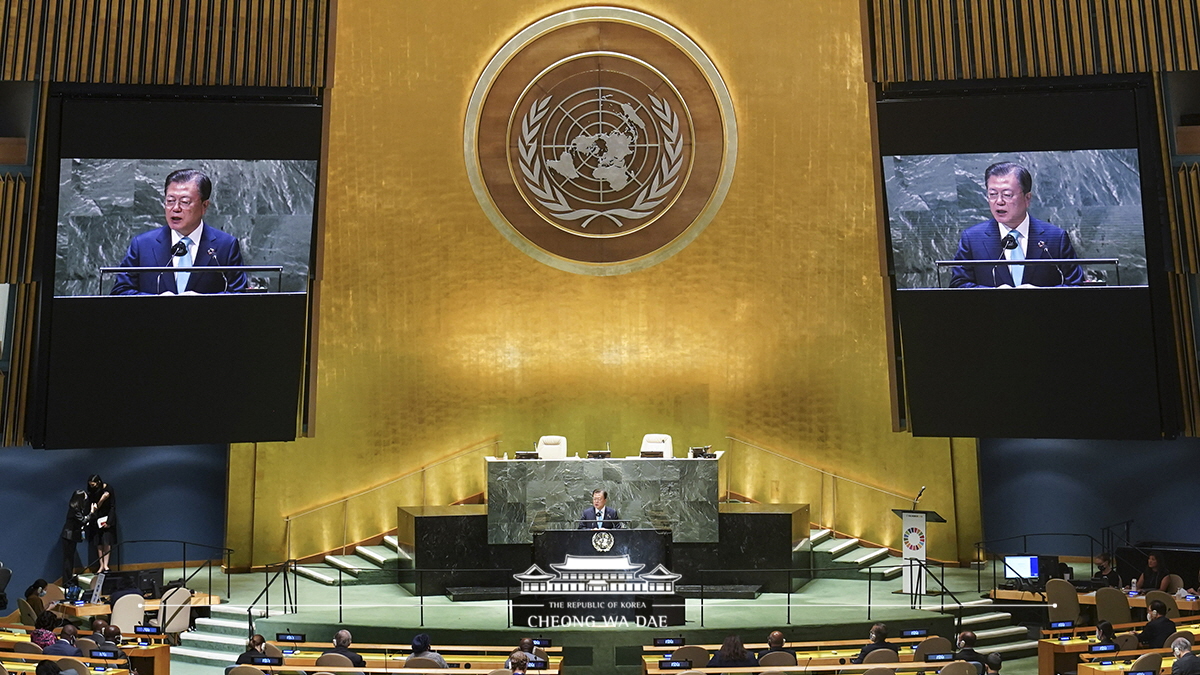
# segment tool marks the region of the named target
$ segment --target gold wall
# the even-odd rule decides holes
[[[284,517],[398,476],[456,451],[500,437],[502,450],[524,449],[545,432],[567,435],[572,451],[601,447],[609,440],[617,456],[635,451],[644,432],[669,432],[678,447],[711,443],[722,450],[730,434],[864,483],[909,496],[928,484],[923,506],[943,512],[952,522],[932,529],[931,557],[956,560],[981,537],[974,442],[915,438],[891,430],[883,280],[879,270],[867,82],[864,77],[859,4],[852,2],[653,0],[624,3],[675,24],[707,51],[728,84],[738,113],[739,147],[736,174],[724,206],[701,236],[678,255],[646,271],[613,277],[572,275],[535,262],[510,245],[485,218],[468,185],[462,150],[464,108],[480,71],[504,41],[535,20],[579,2],[342,2],[338,8],[330,114],[324,259],[314,437],[290,443],[232,447],[228,538],[238,564],[263,564],[284,559]],[[836,507],[822,508],[821,480],[809,470],[734,447],[728,470],[757,500],[810,502],[842,531],[896,547],[899,521],[888,511],[904,501],[858,486],[837,488]],[[430,503],[446,503],[477,487],[483,466],[431,472],[422,492]],[[357,515],[345,528],[351,541],[393,527],[392,516]],[[309,538],[299,555],[342,544],[339,520]]]

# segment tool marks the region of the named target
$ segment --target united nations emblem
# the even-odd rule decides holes
[[[607,552],[611,550],[615,542],[613,535],[605,530],[600,530],[592,536],[592,544],[595,550],[599,552]]]
[[[469,104],[464,141],[469,176],[483,210],[502,234],[521,250],[550,265],[573,272],[604,275],[624,273],[656,264],[683,248],[701,232],[719,208],[732,177],[736,148],[736,127],[729,95],[714,65],[692,40],[667,23],[631,9],[596,7],[566,11],[539,21],[510,40],[486,67]]]

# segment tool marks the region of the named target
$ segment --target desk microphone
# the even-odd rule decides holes
[[[1017,248],[1018,244],[1014,236],[1010,233],[1002,239],[1002,250],[998,260],[1004,260],[1006,257],[1006,251]],[[992,269],[993,275],[993,287],[997,287],[996,276],[996,270],[997,266],[993,265]]]
[[[220,262],[216,255],[216,250],[213,248],[208,248],[207,252],[210,258],[206,266],[212,266],[215,260],[216,262],[216,266],[220,266]],[[224,272],[219,272],[224,283],[224,288],[222,293],[228,292],[228,279]]]
[[[1045,241],[1039,241],[1038,246],[1041,252],[1041,258],[1052,258],[1055,256],[1049,255],[1049,250]],[[1055,263],[1054,267],[1060,273],[1060,286],[1065,286],[1065,276],[1059,264]]]
[[[182,241],[178,241],[169,251],[169,257],[166,266],[174,266],[172,258],[178,258],[187,254],[187,247]],[[159,272],[156,281],[156,294],[161,292],[161,275],[167,272]]]

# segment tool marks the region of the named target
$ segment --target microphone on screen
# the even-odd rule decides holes
[[[173,262],[170,258],[177,258],[187,254],[187,247],[182,241],[178,241],[169,251],[169,256],[166,266],[172,266]],[[161,278],[164,272],[159,271],[156,281],[156,293],[161,293]]]
[[[1010,233],[1002,239],[1002,250],[998,260],[1004,260],[1006,257],[1005,251],[1017,248],[1017,242],[1014,236]],[[993,287],[997,287],[996,274],[997,265],[992,266],[993,280]]]
[[[215,260],[216,261],[216,266],[221,266],[219,260],[216,256],[216,252],[214,248],[210,248],[206,251],[210,257],[207,266],[213,266]],[[220,275],[224,283],[224,288],[222,293],[228,292],[228,279],[224,272],[219,272]]]
[[[1041,258],[1052,258],[1055,256],[1050,255],[1048,247],[1044,241],[1039,241],[1038,246],[1041,252]],[[1065,286],[1065,275],[1064,275],[1060,265],[1056,263],[1054,266],[1060,275],[1060,286]]]

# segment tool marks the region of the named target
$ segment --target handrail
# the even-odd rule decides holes
[[[271,585],[283,574],[284,594],[284,608],[294,613],[298,610],[298,575],[294,572],[298,562],[293,559],[264,566],[264,574],[268,576],[263,589],[247,607],[248,634],[247,639],[255,634],[253,610],[261,599],[266,598],[264,616],[269,617],[270,613],[270,597],[269,593]],[[292,571],[293,587],[288,587],[287,574],[290,568]],[[270,568],[277,566],[274,576],[270,576]],[[339,577],[339,613],[340,611],[340,594],[341,586]]]
[[[1027,539],[1031,537],[1051,536],[1056,537],[1080,537],[1087,538],[1090,544],[1098,544],[1101,551],[1105,551],[1116,560],[1124,561],[1127,565],[1130,561],[1124,559],[1117,555],[1116,550],[1108,551],[1102,541],[1089,534],[1066,532],[1045,532],[1041,533],[1030,533],[976,542],[975,546],[977,553],[977,557],[981,563],[987,561],[987,555],[991,553],[985,545],[1019,539],[1023,540],[1022,550],[1027,554],[1029,549]],[[977,590],[982,592],[982,565],[977,570]],[[1089,558],[1096,558],[1096,549],[1092,546],[1089,550]],[[993,588],[996,584],[995,568],[993,565]],[[1139,547],[1129,546],[1139,552],[1144,552]]]
[[[809,567],[794,568],[762,568],[728,569],[704,568],[697,570],[700,589],[700,615],[699,619],[701,628],[705,626],[705,580],[706,573],[733,573],[786,574],[787,589],[786,598],[787,615],[785,623],[791,625],[791,612],[792,580],[797,577],[791,573],[802,572],[801,577],[813,580],[817,578],[816,572],[829,571],[845,571],[846,568],[832,567]],[[876,574],[883,575],[883,571],[876,571],[869,568],[863,568],[858,571],[867,574],[867,587],[866,620],[870,621],[872,617],[873,598],[872,582]]]
[[[459,451],[434,462],[397,477],[379,485],[364,489],[331,502],[296,513],[285,515],[285,522],[350,500],[386,487],[407,478],[454,459],[460,456],[502,443],[501,439],[497,439],[468,449]]]
[[[344,555],[347,544],[348,516],[349,504],[351,500],[382,489],[419,474],[423,477],[428,470],[471,453],[477,452],[502,443],[499,438],[494,440],[455,452],[447,456],[378,485],[358,491],[333,501],[295,513],[285,515],[285,539],[286,553],[292,560],[291,539],[291,529],[292,521],[307,515],[338,505],[343,506],[343,542],[341,547]],[[422,491],[422,504],[425,500],[423,486]]]
[[[163,543],[178,544],[182,546],[181,565],[182,583],[186,586],[201,570],[209,568],[208,583],[208,594],[212,596],[212,560],[206,560],[189,575],[187,571],[187,546],[208,548],[221,551],[224,568],[228,570],[230,563],[230,558],[235,549],[223,546],[173,539],[143,539],[141,540],[122,540],[117,542],[116,567],[122,567],[122,563],[124,546],[128,544],[153,543]],[[226,599],[231,595],[231,579],[226,571],[227,588]]]
[[[900,494],[845,477],[795,459],[766,448],[757,445],[733,436],[726,436],[725,439],[748,446],[805,467],[831,477],[835,479],[840,480],[866,488],[911,502],[914,498]]]
[[[948,594],[956,606],[956,621],[955,634],[962,632],[962,614],[964,605],[950,589],[944,584],[945,565],[939,562],[937,564],[943,574],[940,579],[935,575],[929,573],[929,561],[912,558],[905,561],[911,566],[914,562],[921,567],[924,574],[938,583],[942,590],[941,598]],[[919,595],[915,589],[910,595],[911,609],[920,609],[917,599]],[[946,605],[943,598],[940,611],[944,613]]]

